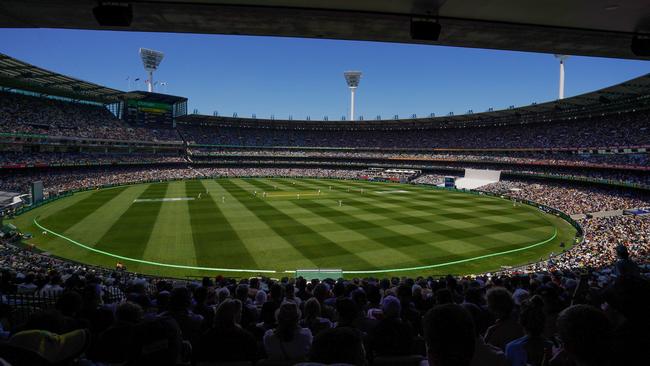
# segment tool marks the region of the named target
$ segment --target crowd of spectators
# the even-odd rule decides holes
[[[68,191],[77,190],[113,184],[114,185],[150,181],[200,177],[203,175],[195,170],[182,167],[167,167],[161,166],[154,168],[143,166],[108,166],[110,167],[55,169],[27,170],[18,170],[0,175],[0,190],[21,193],[28,192],[30,184],[35,181],[43,181],[44,193],[46,197],[59,194]]]
[[[355,179],[362,175],[362,170],[328,169],[289,168],[203,168],[202,169],[206,176],[227,177],[294,177],[317,178]]]
[[[95,153],[45,152],[41,153],[18,151],[4,151],[0,153],[0,167],[5,167],[25,165],[73,165],[102,165],[126,163],[177,163],[186,162],[185,156],[177,154],[168,154],[160,153],[156,154],[144,153]]]
[[[425,156],[437,156],[423,154],[415,155],[384,153],[362,153],[354,158],[355,153],[347,152],[336,153],[328,152],[316,153],[301,151],[292,151],[289,155],[281,151],[270,154],[257,154],[245,152],[241,155],[222,152],[217,155],[204,155],[191,151],[186,155],[182,152],[159,152],[155,153],[143,151],[125,152],[114,151],[102,152],[33,152],[12,150],[0,152],[0,168],[24,167],[39,168],[46,166],[104,165],[121,164],[147,164],[190,163],[198,167],[203,167],[218,164],[238,165],[244,163],[248,165],[255,164],[259,166],[269,165],[274,166],[281,165],[290,166],[331,167],[338,166],[347,169],[362,169],[372,163],[379,163],[397,168],[401,167],[425,170],[447,171],[447,175],[459,175],[466,168],[499,170],[505,173],[510,173],[553,176],[579,179],[606,180],[623,184],[637,184],[650,186],[650,170],[612,169],[593,169],[581,166],[563,166],[559,160],[541,164],[531,164],[519,165],[513,162],[504,162],[495,165],[487,160],[462,160],[460,155],[454,155],[456,159],[438,160],[425,160]]]
[[[468,276],[444,276],[323,280],[253,278],[237,280],[220,276],[194,281],[155,278],[74,264],[6,244],[0,244],[0,298],[2,302],[0,356],[16,365],[38,365],[36,359],[58,364],[98,365],[107,364],[170,365],[209,362],[216,364],[235,361],[273,365],[291,365],[307,361],[325,364],[341,363],[353,365],[390,364],[413,365],[427,357],[429,365],[457,366],[592,365],[642,365],[650,363],[649,345],[650,265],[636,265],[623,246],[607,267]],[[31,313],[19,322],[12,322],[11,310],[31,294],[50,301],[53,305]]]
[[[411,181],[411,183],[418,184],[439,185],[443,183],[444,181],[444,176],[435,174],[422,174],[416,178]]]
[[[228,156],[280,157],[369,159],[414,160],[453,161],[507,163],[545,165],[590,166],[622,166],[634,168],[650,168],[650,158],[648,153],[624,153],[612,154],[574,153],[558,151],[548,152],[510,151],[504,152],[484,151],[414,152],[367,150],[357,151],[353,150],[281,149],[261,149],[255,148],[239,149],[212,149],[191,147],[187,150],[189,155],[195,158],[204,158]]]
[[[344,128],[332,130],[315,129],[296,123],[296,128],[251,128],[228,125],[211,126],[182,123],[177,126],[186,143],[240,146],[281,146],[326,147],[435,148],[579,148],[583,149],[591,148],[642,146],[650,146],[650,135],[646,132],[648,117],[648,111],[633,112],[564,121],[552,121],[541,123],[498,126],[467,127],[459,128],[402,129],[356,128],[353,132]]]
[[[467,127],[436,127],[435,122],[428,127],[405,129],[388,129],[379,127],[327,129],[304,126],[297,122],[295,128],[253,128],[237,126],[237,123],[210,126],[179,120],[178,128],[153,128],[128,125],[118,119],[102,105],[85,103],[74,103],[60,99],[44,98],[2,91],[0,101],[0,132],[37,134],[85,138],[143,141],[184,141],[191,144],[207,144],[237,146],[270,146],[398,148],[408,149],[447,148],[453,149],[570,148],[582,149],[640,146],[647,147],[650,143],[650,136],[646,131],[649,112],[637,111],[568,120],[560,120],[541,123]],[[618,155],[611,157],[600,156],[584,158],[558,157],[583,164],[587,161],[602,163],[621,162],[625,165],[640,164],[647,167],[647,155],[631,156]],[[510,157],[494,155],[488,160],[509,162]],[[483,160],[487,158],[481,154],[474,156],[470,153],[465,159]],[[435,158],[458,158],[453,154],[443,153]]]
[[[570,179],[585,180],[592,180],[609,181],[618,184],[630,184],[650,186],[650,172],[641,172],[621,170],[601,170],[579,169],[570,169],[563,167],[549,167],[529,169],[526,167],[521,167],[524,169],[519,169],[510,166],[508,170],[502,170],[502,172],[521,174],[550,176],[559,178],[564,177]]]
[[[493,193],[536,202],[555,208],[568,214],[577,214],[597,212],[602,211],[619,210],[650,206],[650,197],[634,191],[605,187],[571,185],[564,182],[536,182],[508,180],[503,180],[479,188],[480,190]]]
[[[607,267],[616,262],[618,255],[617,250],[624,249],[630,259],[644,263],[650,260],[650,216],[624,215],[622,216],[600,217],[581,219],[580,223],[585,233],[584,242],[561,254],[556,258],[531,265],[529,270],[571,270],[577,268],[602,268],[594,275],[601,276],[599,281],[606,281],[615,269]]]
[[[625,154],[639,158],[619,159],[616,163],[590,162],[591,155],[585,155],[585,162],[578,159],[584,155],[567,154],[574,159],[562,158],[549,159],[547,155],[540,153],[535,157],[513,157],[489,155],[469,155],[461,153],[449,154],[426,154],[379,152],[316,151],[306,150],[219,150],[213,151],[190,149],[188,156],[191,161],[200,164],[205,164],[227,161],[233,163],[243,162],[263,164],[277,163],[288,164],[337,165],[358,166],[370,164],[389,164],[397,168],[404,166],[419,169],[442,169],[461,170],[466,168],[499,170],[508,173],[536,174],[583,179],[605,180],[630,184],[650,185],[650,168],[647,164],[647,154]],[[626,166],[622,163],[639,164]],[[517,152],[509,152],[516,156]],[[615,157],[619,155],[603,155]]]
[[[42,135],[119,140],[152,141],[181,141],[180,137],[175,129],[157,128],[159,129],[130,126],[117,119],[108,109],[101,105],[74,103],[56,99],[42,98],[13,93],[0,92],[0,132],[13,133],[38,134]]]
[[[650,174],[619,171],[603,171],[566,169],[562,167],[554,168],[521,169],[511,166],[504,170],[500,170],[503,175],[510,173],[527,176],[542,176],[575,180],[586,180],[607,181],[614,184],[625,185],[629,184],[650,186]],[[279,159],[266,159],[242,161],[238,159],[224,158],[209,162],[193,160],[191,162],[197,164],[194,166],[208,166],[216,164],[247,165],[269,166],[280,165],[288,166],[331,167],[339,167],[349,169],[362,169],[368,166],[368,163],[349,161],[299,161]],[[394,164],[385,164],[381,166],[402,169],[431,170],[438,172],[444,172],[448,175],[457,176],[462,175],[465,169],[486,169],[495,170],[494,168],[473,164],[464,164],[460,166],[434,166],[430,165]]]

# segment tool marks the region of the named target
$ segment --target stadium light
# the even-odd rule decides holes
[[[357,87],[358,87],[362,73],[359,71],[345,71],[344,74],[345,79],[351,93],[350,119],[350,121],[354,121],[355,93]]]
[[[560,60],[560,65],[559,86],[559,95],[558,99],[564,99],[564,76],[565,78],[564,64],[565,60],[570,56],[566,55],[562,55],[556,54],[555,57]]]
[[[148,83],[148,92],[153,92],[153,72],[156,71],[164,56],[163,52],[143,48],[139,48],[139,52],[144,68],[149,74]]]

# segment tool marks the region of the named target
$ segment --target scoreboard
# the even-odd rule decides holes
[[[138,91],[127,93],[124,102],[124,120],[128,123],[135,126],[142,126],[168,128],[175,127],[174,121],[176,117],[187,114],[187,98],[163,94]]]
[[[138,125],[154,125],[159,126],[172,127],[173,121],[172,105],[164,103],[135,100],[127,100],[126,107],[126,121],[131,124]]]

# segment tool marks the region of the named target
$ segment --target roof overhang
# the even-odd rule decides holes
[[[92,13],[100,1],[93,0],[3,0],[0,4],[0,27],[23,28],[59,28],[251,35],[321,38],[426,44],[592,56],[638,59],[650,59],[632,54],[631,43],[636,34],[650,34],[650,1],[644,0],[609,1],[597,0],[555,0],[533,1],[509,0],[484,0],[477,2],[434,0],[175,0],[122,1],[132,4],[133,18],[130,27],[101,27]],[[436,18],[442,27],[438,41],[415,40],[411,35],[411,20],[415,18]]]
[[[35,66],[0,53],[0,86],[5,87],[19,89],[44,94],[65,97],[72,99],[92,101],[100,103],[112,103],[121,100],[123,92],[119,90],[110,88],[57,73]]]

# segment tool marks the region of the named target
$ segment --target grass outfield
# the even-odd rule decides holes
[[[560,249],[560,241],[571,245],[576,230],[563,220],[526,205],[515,206],[507,200],[411,185],[338,180],[274,178],[270,179],[205,179],[134,185],[78,193],[28,212],[14,219],[13,223],[23,231],[35,235],[29,242],[52,254],[90,264],[113,267],[118,260],[113,255],[144,261],[121,260],[132,271],[175,277],[226,274],[232,276],[250,276],[268,269],[267,275],[279,277],[287,270],[319,268],[339,268],[345,271],[371,271],[428,266],[423,268],[387,273],[387,275],[464,274],[484,272],[536,260]],[[245,269],[249,271],[226,273],[207,268]],[[367,274],[350,273],[346,276],[362,276]]]

